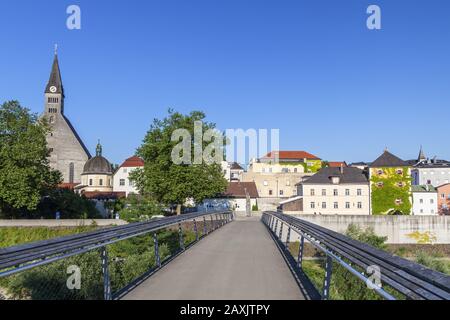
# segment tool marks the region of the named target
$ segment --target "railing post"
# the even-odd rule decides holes
[[[106,246],[105,246],[101,248],[101,252],[102,270],[103,275],[104,293],[104,300],[112,300],[111,286],[109,270],[108,261],[108,257],[107,250]]]
[[[219,221],[218,216],[219,215],[215,214],[215,230],[219,228]]]
[[[203,236],[206,236],[208,233],[206,219],[205,215],[203,218],[204,227],[203,225]]]
[[[278,226],[278,219],[276,219],[275,224],[275,231],[274,229],[275,236],[277,234]]]
[[[332,272],[332,259],[331,257],[327,255],[327,257],[325,269],[325,273],[322,298],[324,300],[328,300],[329,298],[329,293],[331,280]]]
[[[302,234],[301,236],[299,248],[298,257],[298,266],[301,270],[302,268],[303,257],[304,251],[304,237]]]
[[[289,225],[288,229],[286,241],[286,248],[289,249],[290,236],[291,232],[291,228]]]
[[[155,262],[157,267],[161,267],[161,260],[159,250],[159,245],[157,235],[156,233],[153,233],[154,250],[155,258]]]
[[[199,239],[199,235],[197,225],[196,219],[193,220],[194,224],[194,231],[196,235],[196,241],[200,240]]]
[[[215,230],[215,226],[213,217],[211,214],[211,231],[214,231]]]
[[[181,250],[185,250],[183,234],[181,221],[179,224],[179,242],[180,248]]]
[[[284,223],[281,221],[280,224],[279,238],[282,243],[282,235]]]

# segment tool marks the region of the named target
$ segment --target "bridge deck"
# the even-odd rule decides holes
[[[179,300],[185,299],[190,300],[228,300],[233,299],[240,300],[249,299],[260,300],[305,299],[295,279],[273,240],[264,225],[258,220],[250,218],[233,222],[216,231],[181,255],[125,296],[122,299],[129,300],[137,299],[144,300],[164,300],[168,299]]]

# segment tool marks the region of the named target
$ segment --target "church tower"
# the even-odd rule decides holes
[[[58,56],[56,50],[49,80],[45,90],[45,104],[43,116],[46,118],[51,128],[51,132],[47,137],[48,146],[51,152],[49,160],[52,168],[58,170],[63,174],[63,183],[78,184],[81,182],[81,176],[85,162],[92,157],[87,149],[81,139],[68,119],[64,114],[64,103],[65,95],[59,65]]]

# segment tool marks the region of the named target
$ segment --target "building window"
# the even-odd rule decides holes
[[[396,172],[398,175],[403,175],[403,169],[397,169]]]
[[[424,201],[422,200],[424,199],[420,199],[420,204],[423,204]]]
[[[264,181],[263,184],[264,186],[268,186],[268,182],[266,181]]]
[[[279,191],[281,197],[282,196],[284,195],[284,191],[282,190]]]
[[[310,195],[313,196],[315,196],[315,189],[311,189],[310,191]]]
[[[377,171],[378,175],[383,175],[384,171],[380,169]]]
[[[51,153],[55,150],[52,148],[50,148],[49,151]]]
[[[401,188],[405,186],[406,185],[402,182],[400,182],[396,185],[399,185],[397,186]]]
[[[74,183],[74,163],[70,163],[69,166],[69,181],[70,183]]]
[[[334,189],[333,191],[333,195],[336,196],[338,196],[338,189]]]
[[[315,202],[311,202],[310,205],[311,209],[315,209]]]
[[[350,202],[346,202],[345,207],[347,208],[345,209],[350,209]]]
[[[322,189],[322,196],[326,196],[326,189]]]
[[[52,116],[50,116],[49,121],[50,123],[54,123],[55,121],[54,122],[54,117]]]
[[[290,186],[290,181],[287,181],[286,184],[286,186]]]
[[[381,188],[385,185],[384,184],[383,182],[379,182],[375,185],[377,185],[377,187]]]
[[[403,202],[402,199],[396,199],[395,201],[396,205],[400,205],[404,203]]]
[[[358,205],[358,209],[362,209],[362,202],[358,202],[357,207]]]
[[[434,204],[434,199],[430,199],[430,204]]]
[[[322,202],[322,209],[326,209],[327,207],[326,202]]]
[[[334,209],[339,209],[339,207],[338,202],[334,202]]]
[[[129,180],[129,186],[131,187],[135,186],[134,185],[133,181]]]
[[[102,186],[103,186],[103,179],[99,179],[99,185]]]
[[[273,194],[273,190],[269,190],[269,195],[272,196]]]
[[[125,179],[120,179],[119,183],[121,187],[122,186],[125,186]]]
[[[92,186],[93,184],[93,180],[91,179],[89,179],[89,185]]]
[[[358,196],[362,196],[362,189],[357,189],[357,194]]]
[[[345,191],[345,195],[348,196],[350,196],[350,189],[346,189]]]
[[[298,171],[298,169],[296,168],[294,168],[294,173],[297,173]]]

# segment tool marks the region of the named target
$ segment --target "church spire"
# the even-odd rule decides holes
[[[50,76],[48,83],[46,87],[45,93],[58,94],[62,94],[64,98],[64,90],[61,77],[57,52],[57,45],[55,45],[55,50],[54,59]]]
[[[423,148],[421,145],[418,159],[418,163],[419,162],[426,160],[427,160],[427,159],[424,153]]]

